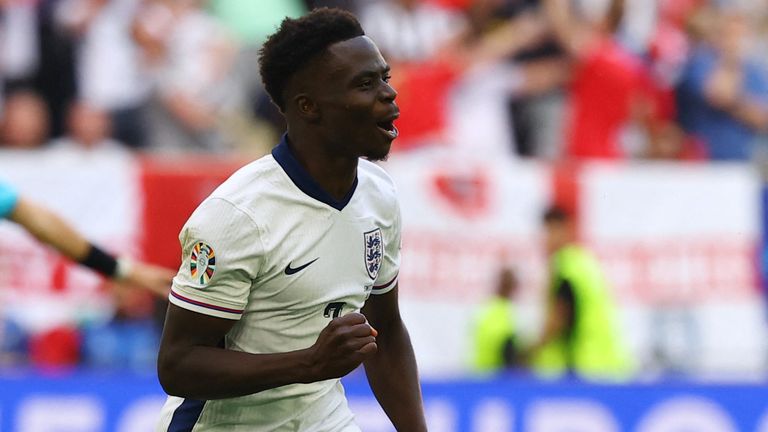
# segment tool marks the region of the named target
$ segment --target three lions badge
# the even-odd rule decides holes
[[[376,280],[381,264],[383,257],[383,242],[381,230],[382,229],[378,228],[377,229],[364,233],[365,253],[365,262],[368,275],[374,280]]]

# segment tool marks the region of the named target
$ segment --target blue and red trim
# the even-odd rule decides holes
[[[399,275],[399,271],[390,281],[382,285],[375,286],[374,285],[373,290],[380,290],[388,288],[395,282],[397,281]]]
[[[233,309],[209,304],[188,298],[183,296],[172,290],[171,291],[171,295],[176,298],[190,304],[222,312],[241,315],[245,311],[243,310]]]

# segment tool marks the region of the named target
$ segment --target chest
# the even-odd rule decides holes
[[[303,218],[297,223],[273,224],[274,228],[267,242],[268,248],[263,258],[263,270],[254,282],[251,298],[255,307],[269,308],[289,314],[304,313],[321,314],[327,318],[361,308],[369,295],[383,262],[385,242],[382,222],[373,216],[351,217],[337,214],[330,217],[317,217]]]

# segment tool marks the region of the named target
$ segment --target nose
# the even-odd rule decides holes
[[[384,102],[393,102],[397,96],[397,91],[392,87],[390,83],[384,81],[381,92],[380,97]]]

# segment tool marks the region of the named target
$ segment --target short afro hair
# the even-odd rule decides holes
[[[259,63],[261,76],[266,90],[275,104],[284,112],[285,108],[283,93],[290,78],[316,56],[322,54],[326,48],[335,43],[361,36],[365,34],[360,24],[354,15],[341,9],[329,8],[318,8],[306,15],[297,19],[285,18],[276,32],[269,36],[260,51]]]
[[[542,215],[542,221],[546,224],[560,224],[565,223],[571,220],[572,216],[570,212],[564,208],[557,205],[552,205],[546,209]]]

